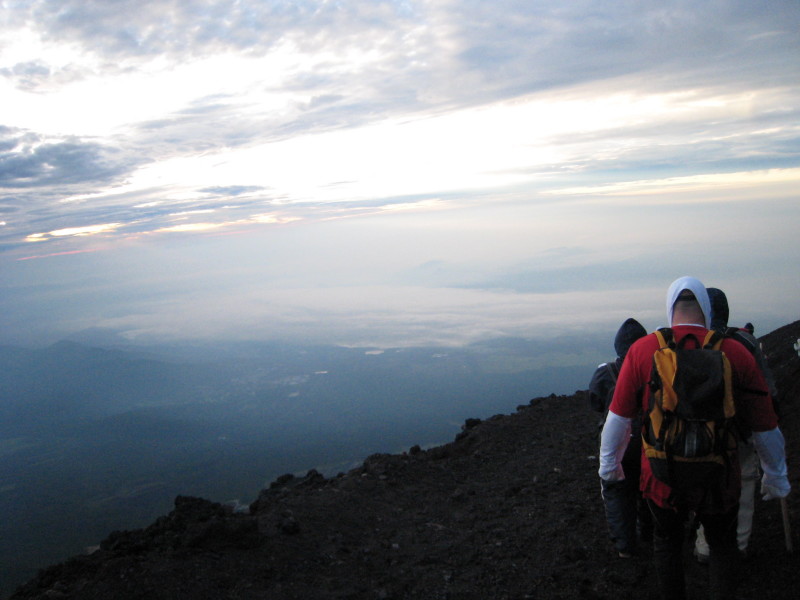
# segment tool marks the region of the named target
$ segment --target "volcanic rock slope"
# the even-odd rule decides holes
[[[17,591],[11,598],[140,599],[422,599],[613,598],[656,597],[651,552],[647,547],[631,560],[617,558],[607,537],[597,478],[597,417],[589,409],[584,392],[536,399],[509,415],[467,420],[454,442],[424,451],[415,447],[400,455],[372,455],[358,468],[330,479],[311,471],[304,477],[283,476],[264,489],[245,514],[199,498],[177,497],[174,510],[144,530],[112,533],[92,555],[76,557],[47,569]],[[800,561],[797,554],[788,554],[779,502],[757,501],[751,556],[740,571],[739,594],[742,598],[776,599],[795,598],[800,585]],[[789,514],[795,522],[800,514],[800,359],[792,346],[800,337],[800,320],[761,338],[778,381],[793,493],[788,500]],[[707,569],[691,559],[691,545],[686,545],[687,574],[692,598],[705,597]]]

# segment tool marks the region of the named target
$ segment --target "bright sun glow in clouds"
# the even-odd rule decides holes
[[[4,268],[0,306],[25,338],[30,331],[67,333],[83,327],[112,326],[140,332],[240,337],[254,334],[313,337],[347,344],[463,340],[569,328],[571,323],[607,323],[634,312],[679,274],[695,274],[731,290],[750,319],[790,320],[800,291],[795,273],[800,247],[790,225],[799,221],[800,121],[800,5],[794,0],[748,5],[727,1],[692,5],[528,2],[303,2],[237,1],[148,3],[33,0],[4,4],[0,16],[0,262]],[[711,223],[727,224],[698,254],[691,249]],[[671,232],[670,241],[653,240],[653,229]]]

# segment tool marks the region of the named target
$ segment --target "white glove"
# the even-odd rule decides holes
[[[599,477],[606,482],[625,480],[625,476],[621,465],[621,461],[630,439],[631,419],[619,416],[609,410],[601,436]]]
[[[787,476],[771,476],[765,473],[762,478],[761,488],[762,498],[764,500],[770,500],[778,498],[785,498],[789,493],[791,489]]]

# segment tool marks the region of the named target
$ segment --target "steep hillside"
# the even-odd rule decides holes
[[[256,498],[248,512],[238,512],[202,499],[178,497],[173,511],[144,530],[112,533],[95,552],[47,569],[11,596],[15,600],[38,598],[112,599],[379,598],[551,599],[560,598],[612,599],[653,596],[651,556],[647,549],[629,561],[617,558],[608,542],[596,472],[596,422],[581,391],[573,395],[538,398],[509,415],[467,420],[453,443],[427,450],[415,447],[400,455],[372,455],[358,468],[329,480],[312,471],[302,478],[282,476]],[[766,600],[794,597],[800,583],[797,558],[786,553],[779,503],[758,501],[752,544],[754,553],[740,572],[740,597]],[[800,402],[799,397],[800,359],[792,346],[800,336],[800,320],[762,338],[778,381],[793,493],[788,502],[793,520],[800,516]],[[703,589],[708,571],[690,559],[687,545],[688,578]]]

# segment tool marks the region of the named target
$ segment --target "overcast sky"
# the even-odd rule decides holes
[[[182,339],[294,339],[356,345],[460,344],[498,336],[537,337],[599,328],[613,331],[628,316],[638,317],[649,330],[664,324],[665,289],[677,276],[692,275],[729,293],[733,324],[755,321],[758,334],[800,318],[800,201],[800,5],[799,1],[529,0],[456,1],[34,0],[0,3],[0,305],[4,322],[0,342],[42,344],[89,327],[111,327],[138,341]]]

